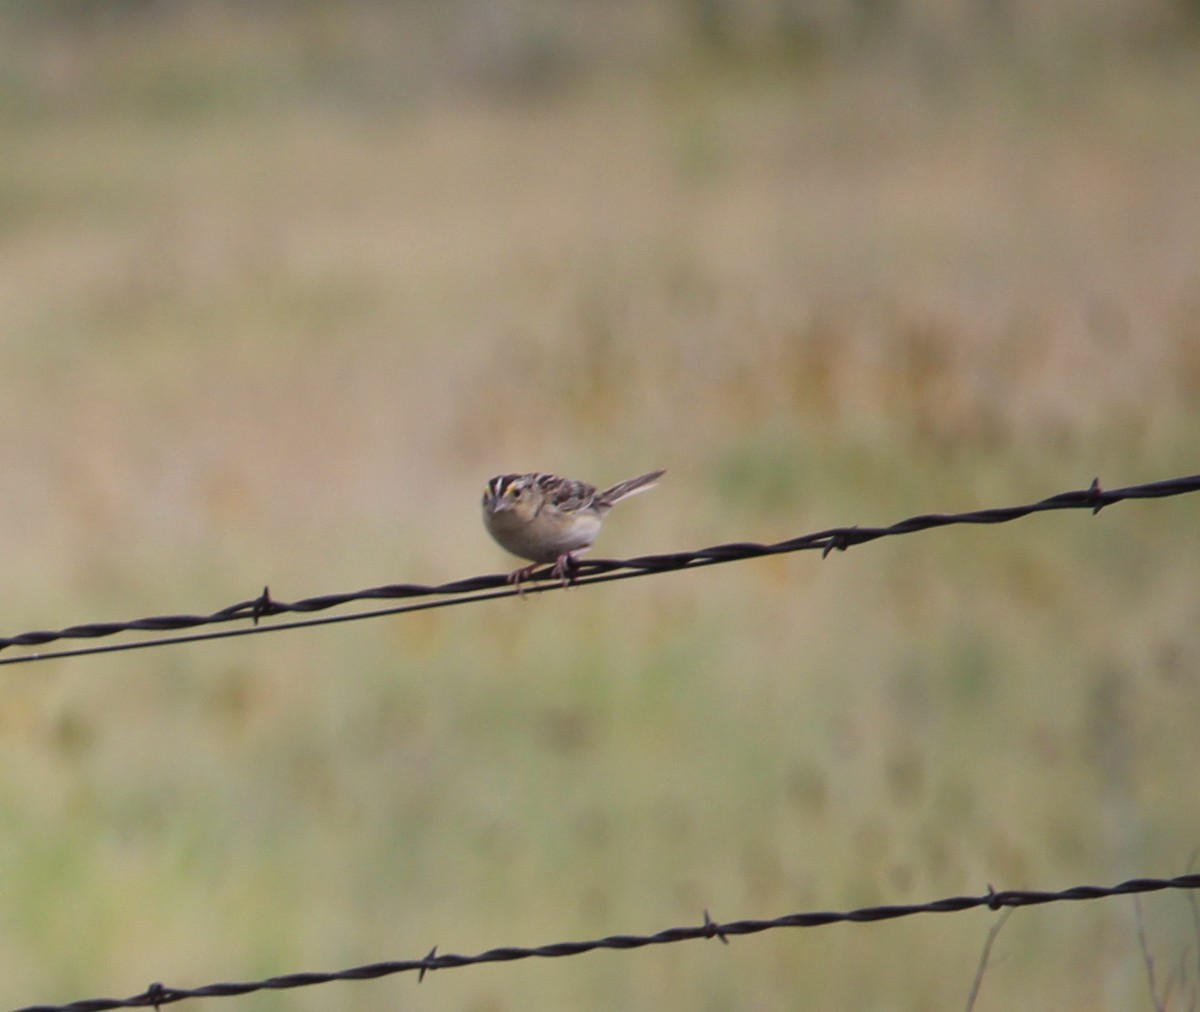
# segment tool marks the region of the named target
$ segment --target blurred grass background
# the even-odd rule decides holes
[[[1112,486],[1195,472],[1200,431],[1200,7],[1187,2],[456,0],[450,3],[10,2],[0,9],[0,378],[4,632],[218,607],[270,587],[282,599],[403,580],[434,582],[513,566],[482,531],[477,496],[492,473],[542,468],[606,484],[663,465],[662,486],[616,512],[596,551],[608,558],[1029,500],[1101,479]],[[882,542],[823,560],[807,555],[354,626],[9,669],[0,684],[0,1004],[51,1002],[421,955],[582,937],[784,912],[1180,873],[1194,863],[1199,834],[1200,588],[1196,503],[1186,498]],[[434,1009],[931,1008],[963,1005],[991,916],[965,914],[436,974],[416,993],[414,977],[229,1000],[246,1009],[374,1009],[409,1000]],[[1109,901],[1018,911],[998,939],[978,1008],[1151,1008],[1131,902]],[[1197,1000],[1197,940],[1183,895],[1143,900],[1149,945],[1176,1000]]]

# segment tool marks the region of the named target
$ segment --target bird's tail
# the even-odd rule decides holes
[[[617,484],[601,492],[597,498],[606,506],[610,506],[627,497],[652,488],[659,478],[666,473],[664,469],[650,472]]]

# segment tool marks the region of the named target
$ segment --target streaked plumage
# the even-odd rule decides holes
[[[518,585],[540,564],[554,563],[554,573],[566,581],[576,556],[591,546],[599,532],[604,516],[620,500],[651,488],[666,471],[658,470],[628,480],[601,491],[591,484],[546,473],[507,474],[494,477],[489,481],[482,500],[484,522],[490,534],[505,549],[534,563],[511,574],[509,579]]]

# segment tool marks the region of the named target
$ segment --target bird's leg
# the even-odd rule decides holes
[[[577,564],[577,560],[573,552],[568,552],[559,556],[552,570],[552,575],[560,578],[564,587],[570,587],[574,581],[574,570]]]
[[[535,570],[539,567],[539,563],[534,563],[528,566],[523,567],[514,571],[507,576],[507,582],[513,584],[518,596],[524,599],[524,592],[522,588],[522,582],[530,577]]]

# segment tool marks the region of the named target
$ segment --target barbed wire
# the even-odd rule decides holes
[[[168,614],[125,621],[90,623],[0,637],[0,648],[41,645],[65,639],[93,639],[129,632],[166,632],[241,621],[253,622],[251,627],[0,658],[0,665],[209,640],[360,620],[511,596],[518,592],[504,574],[489,574],[436,585],[406,583],[385,585],[346,593],[327,594],[289,602],[274,599],[266,586],[258,597],[230,605],[210,614]],[[955,525],[990,525],[1016,520],[1036,513],[1073,509],[1090,509],[1094,515],[1107,506],[1124,500],[1162,498],[1200,491],[1200,474],[1108,490],[1102,489],[1098,478],[1086,489],[1064,492],[1030,504],[947,514],[921,514],[885,527],[848,526],[823,530],[771,544],[734,542],[691,551],[639,556],[623,560],[592,559],[575,564],[571,584],[586,585],[807,550],[819,550],[823,555],[883,538]],[[319,612],[358,602],[415,598],[434,597],[441,599],[343,615],[261,625],[263,619],[281,615]],[[521,592],[528,594],[560,589],[561,584],[548,565],[522,582]]]
[[[993,911],[1058,902],[1089,900],[1174,889],[1185,890],[1200,889],[1200,874],[1188,874],[1169,879],[1137,878],[1110,887],[1078,886],[1055,892],[1020,890],[994,891],[990,886],[984,895],[951,897],[920,904],[875,906],[840,912],[800,912],[765,920],[713,921],[705,909],[702,924],[669,928],[650,935],[612,935],[592,940],[559,942],[533,947],[498,947],[473,955],[439,953],[436,945],[423,958],[378,962],[333,972],[300,972],[256,981],[216,983],[194,988],[177,988],[154,982],[143,993],[122,999],[90,998],[59,1005],[30,1005],[13,1012],[104,1012],[115,1009],[157,1007],[193,998],[232,997],[267,990],[285,990],[339,981],[370,980],[415,971],[420,982],[431,971],[534,958],[553,958],[579,955],[600,949],[627,950],[692,940],[717,938],[727,945],[731,937],[756,934],[785,927],[817,927],[842,922],[865,923],[896,919],[923,913],[954,913],[982,907]]]
[[[927,913],[953,913],[984,907],[996,911],[1056,902],[1086,900],[1175,889],[1200,890],[1200,873],[1167,879],[1137,878],[1109,887],[1079,886],[1056,892],[1017,890],[951,897],[920,904],[875,906],[840,912],[798,912],[771,919],[715,922],[705,909],[702,924],[669,928],[650,935],[612,935],[592,940],[559,942],[533,947],[499,946],[474,955],[439,953],[436,945],[423,958],[378,962],[331,972],[300,972],[253,981],[217,983],[186,989],[153,983],[143,993],[122,999],[102,997],[78,1000],[64,1005],[29,1005],[14,1012],[102,1012],[113,1009],[158,1007],[194,998],[238,996],[266,990],[285,990],[337,981],[370,980],[415,971],[420,982],[431,971],[488,963],[579,955],[600,949],[625,950],[692,940],[718,938],[727,945],[732,937],[788,927],[816,927],[841,922],[868,923]],[[258,598],[232,605],[208,615],[165,615],[124,622],[94,623],[0,638],[0,647],[37,645],[62,639],[102,637],[130,631],[165,631],[249,619],[255,624],[250,628],[0,659],[0,664],[262,632],[358,619],[513,595],[516,591],[501,573],[439,585],[395,584],[344,594],[325,595],[292,602],[274,601],[266,588]],[[996,524],[1044,511],[1085,508],[1097,513],[1105,506],[1128,499],[1159,498],[1200,491],[1200,474],[1113,490],[1103,490],[1096,479],[1088,489],[1062,493],[1031,504],[951,514],[924,514],[882,528],[844,527],[817,532],[773,544],[732,543],[689,552],[642,556],[625,560],[591,560],[578,566],[572,582],[593,583],[804,550],[834,551],[881,538],[958,524]],[[264,618],[281,614],[319,611],[358,601],[444,595],[444,600],[266,626],[257,625]],[[523,592],[534,593],[560,588],[548,567],[534,574]]]

